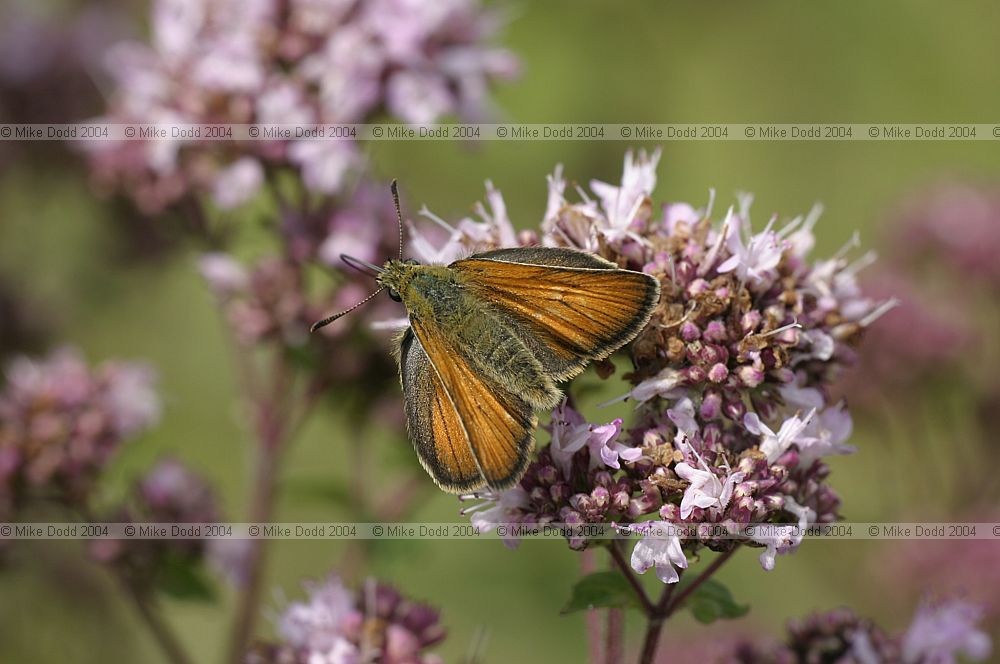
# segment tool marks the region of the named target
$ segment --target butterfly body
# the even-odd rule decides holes
[[[562,396],[545,369],[509,322],[494,308],[471,292],[463,271],[444,266],[411,264],[389,261],[379,281],[396,293],[407,309],[409,318],[437,331],[452,350],[484,376],[492,386],[518,395],[537,409],[552,409],[558,404]]]
[[[454,493],[486,488],[497,490],[509,488],[523,476],[534,443],[535,409],[553,409],[563,397],[555,384],[579,374],[590,360],[602,359],[632,339],[647,322],[659,298],[659,283],[651,276],[622,269],[596,256],[568,249],[522,248],[484,252],[445,266],[390,260],[378,275],[379,283],[407,307],[410,326],[400,338],[397,356],[404,393],[409,434],[422,464],[439,486]]]

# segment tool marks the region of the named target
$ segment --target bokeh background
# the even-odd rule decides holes
[[[509,23],[499,41],[522,59],[522,75],[494,92],[500,118],[515,122],[990,122],[1000,121],[1000,46],[995,33],[1000,7],[985,0],[948,5],[913,0],[819,6],[783,1],[764,3],[578,2],[504,3]],[[29,334],[3,338],[2,354],[71,342],[93,362],[109,357],[144,358],[156,365],[165,402],[162,423],[118,455],[102,489],[110,496],[122,493],[133,474],[168,452],[212,478],[227,514],[242,515],[250,477],[243,452],[248,438],[235,401],[236,376],[214,302],[193,267],[200,248],[174,242],[116,202],[93,194],[80,156],[56,144],[0,144],[0,289],[25,312]],[[822,201],[818,255],[833,253],[859,230],[864,245],[891,254],[906,238],[898,222],[936,183],[959,181],[987,189],[1000,185],[1000,158],[993,142],[697,142],[664,142],[655,200],[705,204],[711,187],[726,206],[737,191],[755,192],[755,219],[799,214]],[[932,378],[902,385],[866,377],[845,387],[848,399],[855,395],[857,455],[830,460],[847,520],[872,521],[995,518],[997,452],[982,409],[989,382],[973,385],[957,360],[949,359]],[[579,568],[579,556],[558,542],[528,542],[513,552],[495,542],[412,541],[378,545],[368,571],[441,608],[450,636],[439,650],[449,662],[465,653],[478,629],[487,629],[486,661],[579,662],[586,653],[583,615],[559,616]],[[405,212],[412,216],[423,203],[448,220],[468,214],[489,178],[503,193],[517,227],[536,228],[545,206],[545,176],[560,162],[571,180],[618,180],[626,142],[385,142],[363,145],[373,174],[400,179]],[[156,650],[101,570],[72,562],[71,546],[34,543],[14,568],[0,572],[0,661],[28,662],[80,661],[158,661]],[[720,574],[739,600],[752,604],[750,616],[720,629],[774,633],[791,617],[845,604],[895,630],[905,627],[922,592],[962,581],[899,570],[927,551],[867,541],[808,542],[766,574],[751,551],[743,552]],[[118,34],[142,34],[148,9],[142,2],[14,2],[13,10],[47,25],[46,39],[27,39],[10,25],[0,27],[0,122],[91,118],[103,109],[100,52]],[[377,421],[360,427],[332,400],[308,424],[283,471],[279,521],[347,521],[353,518],[336,491],[348,482],[340,449],[346,440],[389,440]],[[272,550],[265,586],[271,608],[299,594],[302,578],[324,576],[339,556],[338,542],[281,541]],[[203,661],[216,661],[222,651],[232,597],[222,584],[217,602],[169,601],[167,616]],[[995,361],[998,334],[995,290],[958,314],[975,335],[960,351]],[[917,299],[948,298],[947,281],[973,288],[932,251],[914,274],[933,274],[932,287],[912,291]],[[455,499],[436,493],[418,509],[415,520],[459,521]],[[684,616],[668,626],[666,652],[710,632]],[[377,463],[412,464],[410,447],[393,436]],[[71,48],[61,33],[82,20],[92,21],[85,39]],[[65,61],[86,53],[89,79]],[[1000,562],[996,547],[981,560]],[[935,570],[946,576],[956,570],[944,563]]]

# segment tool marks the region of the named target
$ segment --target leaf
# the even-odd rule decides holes
[[[736,603],[729,589],[721,583],[713,579],[707,579],[685,601],[685,608],[690,609],[695,619],[704,624],[709,624],[720,619],[734,619],[744,616],[749,610],[749,605]],[[684,583],[682,581],[678,591],[682,591]]]
[[[215,589],[205,574],[199,562],[195,560],[176,556],[172,556],[165,559],[155,575],[155,583],[157,588],[167,595],[176,599],[202,601],[214,601],[216,597]]]
[[[565,614],[593,608],[617,608],[638,607],[639,603],[634,590],[618,572],[610,571],[592,573],[578,581],[573,588],[571,597],[560,613]]]

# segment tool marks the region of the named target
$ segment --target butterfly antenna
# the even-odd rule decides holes
[[[314,332],[319,329],[350,313],[368,302],[384,290],[385,286],[380,286],[378,289],[359,302],[344,311],[334,314],[315,323],[310,327],[310,332]]]
[[[397,184],[397,180],[393,179],[390,184],[390,188],[392,195],[397,218],[399,233],[399,245],[398,258],[402,261],[403,243],[403,224],[399,197]]]
[[[378,274],[385,272],[384,268],[378,266],[366,261],[341,253],[340,258],[347,266],[369,277],[377,277]]]
[[[359,302],[349,308],[314,323],[310,328],[310,332],[314,332],[344,316],[367,303],[384,290],[385,286],[380,286],[378,289]],[[392,179],[390,186],[397,218],[399,233],[399,259],[402,260],[403,242],[403,225],[398,191],[397,180]],[[381,274],[384,270],[368,262],[345,255],[341,255],[341,259],[349,266],[366,274],[365,268]]]

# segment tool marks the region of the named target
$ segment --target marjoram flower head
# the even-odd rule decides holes
[[[639,573],[654,566],[663,581],[673,582],[689,555],[702,546],[718,551],[729,551],[737,542],[764,548],[760,564],[772,569],[776,555],[793,551],[802,540],[798,528],[838,519],[839,498],[827,483],[826,455],[850,453],[851,418],[843,404],[830,401],[828,386],[851,360],[864,331],[896,302],[867,297],[856,282],[856,273],[872,260],[870,255],[849,259],[854,240],[830,259],[810,259],[820,208],[781,223],[777,216],[756,232],[750,220],[751,196],[744,195],[718,219],[713,217],[714,192],[704,210],[685,203],[653,204],[660,152],[627,154],[620,184],[592,182],[593,196],[578,188],[579,201],[570,200],[561,166],[551,176],[539,243],[594,252],[622,266],[658,277],[663,296],[650,322],[627,350],[633,365],[619,398],[637,405],[632,423],[592,424],[566,403],[552,413],[551,444],[540,450],[512,498],[481,494],[490,522],[565,523],[655,521],[717,524],[732,534],[751,524],[775,524],[766,536],[723,537],[709,528],[696,541],[659,540],[643,531],[632,562]],[[472,245],[474,232],[456,224],[441,244],[420,249],[426,257],[439,253],[454,258],[452,247]],[[503,209],[500,193],[488,186],[492,210]],[[570,539],[571,547],[585,547],[588,541]]]
[[[856,370],[849,373],[842,388],[845,393],[861,395],[857,400],[863,409],[884,410],[887,401],[881,395],[891,393],[895,402],[908,409],[930,384],[939,381],[958,381],[976,391],[987,409],[998,384],[989,362],[979,361],[979,356],[996,352],[994,335],[982,333],[994,323],[990,317],[1000,284],[1000,269],[995,258],[1000,248],[1000,192],[996,188],[961,182],[935,183],[905,197],[886,221],[883,241],[887,253],[878,270],[864,279],[865,287],[874,292],[891,292],[898,295],[903,304],[867,338]],[[982,347],[976,355],[966,352],[970,346]]]
[[[363,122],[384,110],[407,123],[428,123],[452,114],[474,119],[488,112],[490,82],[514,76],[519,64],[509,52],[488,45],[501,22],[475,0],[451,0],[429,3],[406,0],[293,0],[287,3],[276,0],[154,0],[149,43],[122,43],[110,51],[107,62],[116,89],[105,120],[118,123],[211,124],[350,124]],[[294,168],[309,191],[324,194],[339,194],[362,161],[352,136],[293,137],[282,133],[249,142],[209,141],[203,136],[146,136],[120,143],[94,142],[87,147],[95,182],[102,188],[125,190],[145,212],[155,213],[191,193],[208,193],[219,208],[232,209],[251,199],[263,185],[268,169]]]
[[[206,479],[177,460],[168,458],[161,460],[135,482],[126,503],[119,506],[107,516],[112,522],[172,524],[210,523],[219,521],[219,510],[214,492]],[[194,566],[201,563],[213,540],[168,538],[164,539],[96,539],[89,543],[90,556],[101,563],[114,566],[137,587],[154,585],[178,565]]]
[[[277,616],[277,629],[281,640],[274,642],[260,642],[253,647],[246,657],[247,664],[317,664],[359,664],[376,661],[385,664],[440,664],[442,659],[427,651],[445,638],[445,632],[439,621],[439,613],[427,605],[408,601],[393,587],[370,580],[356,592],[347,588],[338,577],[332,575],[321,582],[306,584],[307,597],[304,601],[292,602]]]
[[[93,368],[87,365],[76,351],[64,348],[38,360],[22,356],[12,360],[5,370],[6,383],[0,395],[0,514],[10,515],[37,495],[53,497],[70,505],[82,504],[105,466],[120,447],[157,421],[160,414],[160,401],[155,389],[155,375],[150,367],[137,363],[109,361]]]
[[[781,643],[768,643],[746,639],[735,644],[730,653],[717,661],[736,664],[794,664],[804,662],[836,662],[842,664],[956,664],[960,661],[985,662],[992,652],[992,640],[980,627],[981,608],[956,597],[920,604],[906,632],[892,636],[871,621],[860,617],[852,609],[842,608],[816,614],[788,623],[786,640]]]

